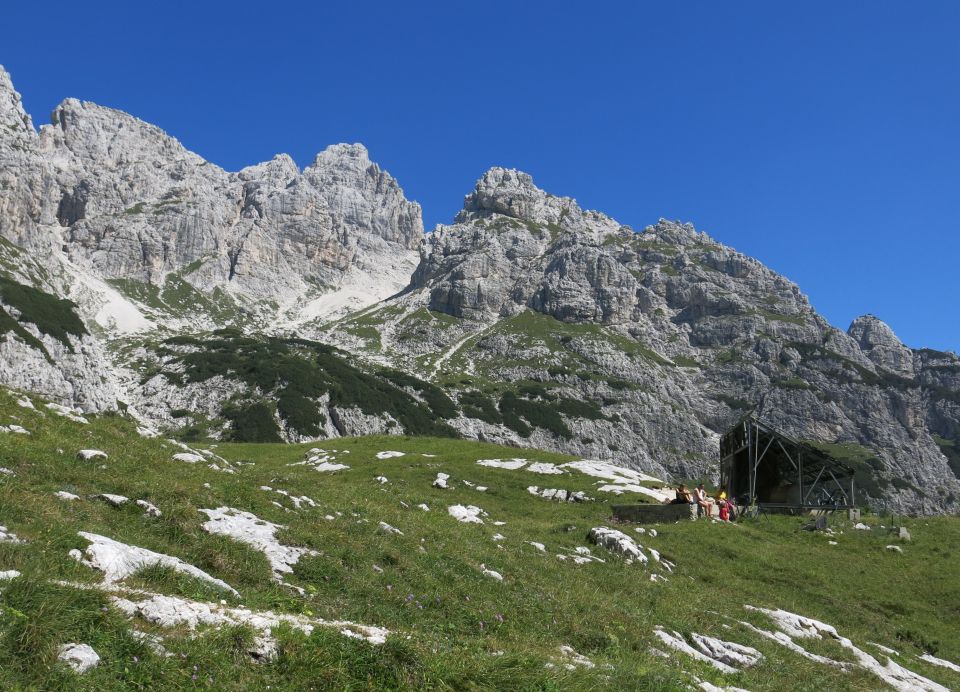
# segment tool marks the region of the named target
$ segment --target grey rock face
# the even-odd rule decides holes
[[[397,181],[369,159],[367,149],[361,144],[340,144],[331,146],[317,155],[312,165],[304,170],[304,175],[321,194],[332,214],[336,229],[343,233],[364,229],[376,237],[415,251],[424,235],[419,203],[407,202]],[[368,233],[358,239],[362,242],[371,240]]]
[[[35,131],[6,70],[0,69],[0,274],[77,301],[85,321],[110,335],[148,332],[154,329],[207,330],[235,323],[271,331],[299,330],[304,323],[341,314],[387,297],[405,286],[416,264],[416,249],[423,235],[419,204],[407,201],[395,180],[371,161],[362,145],[335,145],[320,153],[302,173],[288,155],[231,174],[197,156],[158,128],[120,111],[70,98],[54,109],[50,123]],[[99,370],[107,380],[133,382],[114,371],[117,364],[101,350],[81,370]],[[51,374],[30,376],[29,382],[46,382],[41,391],[63,401],[70,388]],[[115,397],[78,393],[70,404],[115,406]],[[24,250],[42,271],[25,276],[18,257]],[[8,384],[22,383],[27,374],[9,372]],[[170,393],[160,398],[172,402],[180,397]]]
[[[395,180],[373,163],[362,145],[335,145],[317,155],[313,163],[301,172],[287,155],[231,174],[192,153],[160,129],[120,111],[70,98],[53,111],[50,124],[35,132],[5,71],[0,70],[0,236],[24,247],[45,243],[62,251],[65,259],[100,279],[133,281],[162,288],[171,275],[219,301],[218,289],[257,314],[281,311],[337,291],[342,285],[357,286],[377,300],[403,288],[416,263],[415,250],[423,234],[419,205],[407,201]]]
[[[36,225],[53,221],[51,211],[56,203],[56,183],[49,166],[38,152],[38,138],[30,117],[22,108],[20,95],[14,89],[8,73],[0,65],[0,236],[21,246],[35,249],[48,245],[36,230]]]
[[[863,353],[879,368],[907,377],[915,376],[914,359],[912,351],[903,345],[893,332],[890,327],[872,315],[865,315],[857,318],[852,322],[847,333],[855,340]]]
[[[719,433],[750,409],[797,438],[836,444],[833,451],[860,459],[876,455],[877,484],[868,488],[872,503],[906,513],[956,510],[960,496],[960,459],[952,463],[944,453],[960,435],[960,363],[954,355],[908,349],[876,317],[859,317],[845,334],[818,315],[794,283],[688,225],[662,220],[638,233],[599,213],[582,211],[573,200],[554,197],[536,188],[527,174],[494,168],[480,179],[453,225],[439,227],[421,245],[421,262],[406,292],[364,319],[379,321],[380,356],[421,375],[459,382],[458,398],[476,396],[476,382],[497,382],[502,387],[525,381],[545,382],[553,395],[599,404],[604,418],[565,417],[570,436],[556,436],[537,426],[527,438],[505,425],[465,417],[452,422],[465,436],[502,443],[545,447],[594,458],[608,458],[657,474],[696,479],[715,473]],[[458,318],[453,325],[437,319],[426,320],[413,340],[408,325],[423,307]]]
[[[395,181],[370,161],[362,145],[337,145],[320,154],[302,175],[287,155],[231,175],[190,152],[158,128],[111,109],[68,98],[53,113],[52,124],[41,129],[39,146],[55,166],[62,195],[56,216],[64,231],[69,258],[107,278],[124,278],[160,285],[167,275],[199,262],[184,278],[205,292],[220,287],[244,299],[281,301],[310,289],[336,286],[350,267],[376,266],[379,254],[410,251],[422,234],[418,204],[407,202]]]
[[[60,404],[79,408],[86,412],[96,412],[115,408],[120,395],[113,380],[107,377],[102,365],[107,359],[102,347],[95,339],[88,335],[80,339],[71,338],[73,345],[72,351],[59,341],[43,334],[27,323],[24,328],[41,342],[46,350],[47,355],[10,333],[0,336],[0,382],[15,389],[33,392]]]
[[[553,225],[591,235],[596,240],[602,240],[605,235],[624,228],[612,219],[598,212],[582,210],[573,199],[551,195],[536,187],[530,175],[520,171],[495,167],[486,172],[478,182],[473,192],[466,196],[463,210],[457,216],[454,222],[459,224],[500,216],[527,221],[544,226]]]

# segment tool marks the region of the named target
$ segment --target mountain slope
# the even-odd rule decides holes
[[[884,685],[936,690],[960,685],[960,673],[945,666],[959,661],[957,553],[944,548],[960,538],[957,518],[906,520],[914,540],[899,541],[873,516],[866,532],[834,516],[830,533],[800,531],[805,518],[771,517],[734,524],[701,521],[655,526],[611,525],[602,480],[560,455],[532,450],[522,452],[462,440],[388,437],[343,438],[319,451],[307,445],[226,445],[188,450],[168,440],[143,438],[125,415],[89,416],[85,422],[61,417],[40,399],[0,388],[0,425],[26,429],[0,435],[0,687],[57,689],[306,688],[376,688],[679,689],[706,683],[759,690],[876,689]],[[62,645],[90,645],[100,664],[79,675],[57,660]],[[629,558],[589,538],[594,529],[619,529],[637,545]],[[556,502],[532,495],[529,485],[584,491],[592,501]],[[449,474],[447,489],[433,485],[440,473]]]
[[[285,154],[233,174],[205,161],[158,128],[123,112],[75,99],[64,100],[37,133],[6,73],[0,67],[0,281],[0,381],[86,411],[127,410],[147,428],[184,436],[289,441],[381,432],[446,434],[605,459],[681,480],[715,474],[719,434],[749,410],[796,437],[824,444],[856,467],[863,503],[908,514],[958,510],[960,501],[960,361],[954,353],[907,349],[881,320],[864,315],[843,332],[819,316],[795,283],[687,225],[662,220],[640,232],[537,188],[525,173],[494,167],[481,178],[452,224],[424,235],[419,208],[359,145],[334,144],[301,171]],[[57,321],[80,324],[70,331],[50,326]]]
[[[871,316],[859,317],[845,334],[819,316],[793,282],[688,226],[662,220],[638,233],[596,212],[583,212],[573,200],[544,193],[524,173],[494,168],[481,179],[452,226],[438,228],[422,245],[420,265],[405,293],[326,329],[323,337],[361,353],[368,353],[442,384],[456,400],[482,402],[491,414],[453,423],[467,436],[509,444],[531,444],[576,454],[610,457],[621,463],[673,477],[697,478],[714,472],[718,434],[750,409],[797,438],[836,444],[833,451],[858,465],[863,495],[899,511],[957,511],[960,492],[956,463],[941,452],[957,441],[959,360],[955,354],[907,349],[884,323]],[[565,427],[528,425],[523,428],[503,423],[503,409],[547,403],[558,395],[594,405],[593,415],[567,416]]]

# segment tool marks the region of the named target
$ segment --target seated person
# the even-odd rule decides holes
[[[724,521],[731,521],[735,516],[735,509],[732,502],[727,499],[727,495],[725,491],[720,491],[717,496],[717,503],[719,514],[719,518]]]
[[[692,504],[693,500],[689,491],[687,490],[685,485],[681,484],[676,488],[676,497],[670,504]]]
[[[698,507],[698,514],[706,514],[706,516],[712,516],[712,500],[709,499],[704,488],[704,484],[700,482],[694,492],[694,500]]]

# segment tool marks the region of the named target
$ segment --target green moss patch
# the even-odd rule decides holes
[[[34,347],[44,352],[49,360],[49,354],[39,340],[34,337],[21,326],[24,322],[34,324],[40,332],[52,337],[63,344],[73,353],[73,348],[69,336],[80,338],[88,333],[86,328],[76,311],[77,305],[73,302],[16,282],[6,277],[0,277],[0,300],[20,314],[16,319],[6,310],[0,307],[0,333],[12,332]]]

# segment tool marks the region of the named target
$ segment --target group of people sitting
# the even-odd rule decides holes
[[[709,498],[702,482],[691,492],[682,484],[677,487],[675,499],[670,504],[696,504],[698,516],[705,515],[709,517],[713,514],[712,507],[715,501],[718,508],[719,518],[724,521],[729,521],[735,518],[735,507],[727,498],[726,491],[720,490],[715,498]]]

